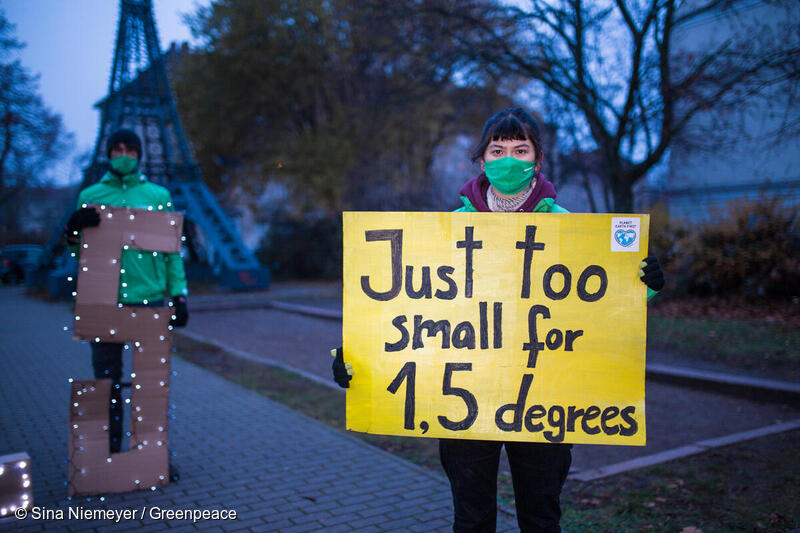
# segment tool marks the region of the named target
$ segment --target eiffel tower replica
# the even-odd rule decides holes
[[[189,252],[185,258],[188,276],[194,273],[211,274],[222,285],[232,289],[264,288],[269,285],[269,271],[260,265],[252,253],[245,245],[209,189],[203,183],[200,170],[194,161],[183,131],[167,78],[166,57],[161,51],[152,10],[152,0],[120,0],[120,15],[108,95],[95,105],[101,112],[100,125],[91,163],[84,171],[81,189],[97,182],[110,168],[105,148],[109,135],[122,127],[135,131],[142,140],[141,170],[148,179],[165,187],[171,192],[175,209],[185,212],[185,240]],[[74,201],[60,226],[46,248],[43,263],[51,259],[61,237],[61,229],[72,211]]]

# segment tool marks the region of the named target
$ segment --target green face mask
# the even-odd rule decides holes
[[[124,176],[134,171],[138,165],[138,159],[123,155],[110,159],[110,165],[113,171],[119,175]]]
[[[508,156],[503,158],[484,162],[484,171],[490,183],[496,190],[505,195],[514,195],[520,192],[528,186],[533,176],[536,163],[521,160]]]

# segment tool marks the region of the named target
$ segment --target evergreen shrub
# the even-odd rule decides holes
[[[650,250],[658,256],[667,277],[667,295],[718,296],[728,298],[742,297],[761,300],[790,300],[800,298],[800,205],[788,206],[778,198],[761,198],[757,200],[734,201],[713,212],[707,221],[695,223],[671,220],[663,206],[656,206],[651,213],[650,234]]]
[[[261,263],[270,267],[273,277],[278,280],[297,279],[310,279],[329,280],[342,279],[342,224],[340,216],[308,216],[294,215],[284,212],[278,212],[271,219],[268,231],[257,254]]]

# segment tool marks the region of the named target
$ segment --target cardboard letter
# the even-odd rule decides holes
[[[180,252],[183,219],[181,213],[94,205],[102,217],[99,227],[84,229],[81,248],[75,310],[74,335],[77,340],[128,343],[133,347],[133,376],[131,386],[129,452],[109,454],[108,426],[111,379],[77,380],[72,383],[70,401],[69,475],[68,492],[70,496],[120,492],[167,485],[169,464],[167,425],[171,346],[172,337],[169,322],[172,312],[170,307],[131,307],[118,305],[120,254],[124,247],[151,252]]]

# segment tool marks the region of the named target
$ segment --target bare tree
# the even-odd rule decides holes
[[[424,7],[431,13],[444,17],[443,28],[470,28],[471,32],[450,31],[473,61],[474,73],[500,77],[518,74],[536,83],[542,96],[550,96],[558,102],[549,120],[576,123],[575,131],[586,151],[597,151],[600,155],[596,172],[610,189],[614,212],[631,211],[633,204],[633,186],[661,161],[678,135],[686,130],[698,114],[708,111],[736,107],[755,95],[767,94],[774,85],[797,79],[800,45],[797,36],[797,3],[790,0],[767,0],[794,15],[794,22],[769,28],[747,17],[747,0],[532,0],[510,3],[476,0],[455,3],[444,1]],[[738,18],[738,32],[701,50],[682,50],[675,42],[684,26],[702,18],[722,13]],[[790,100],[797,102],[797,82],[786,86],[795,93]]]
[[[4,215],[3,225],[9,229],[16,224],[13,214],[17,212],[12,201],[20,191],[29,186],[41,184],[48,166],[62,157],[68,150],[72,140],[71,135],[65,132],[61,116],[49,110],[42,101],[38,93],[38,80],[16,59],[10,59],[14,52],[23,46],[13,35],[14,27],[0,10],[0,202]]]

